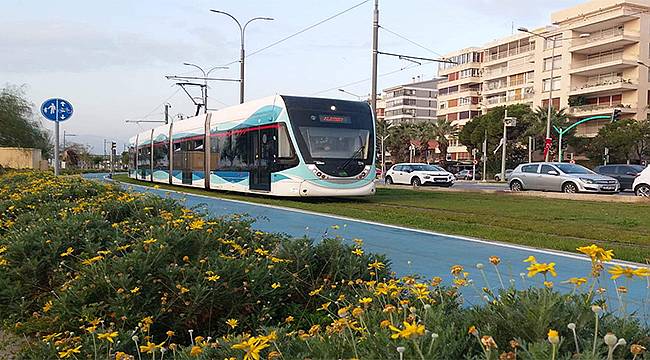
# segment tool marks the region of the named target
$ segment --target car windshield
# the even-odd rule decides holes
[[[645,169],[645,167],[641,165],[630,165],[630,167],[632,171],[641,172]]]
[[[574,164],[569,164],[563,163],[561,164],[555,164],[556,167],[560,169],[563,173],[568,174],[594,174],[592,171],[582,166]]]
[[[422,164],[420,165],[411,165],[411,168],[415,171],[444,171],[443,169],[435,165]]]

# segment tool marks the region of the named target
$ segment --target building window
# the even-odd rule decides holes
[[[561,81],[561,77],[554,77],[552,83],[552,90],[555,91],[560,90]],[[551,90],[551,80],[550,78],[548,79],[544,79],[543,82],[543,92],[547,92]]]
[[[554,36],[555,40],[555,47],[557,48],[562,46],[562,34],[557,34],[559,35]],[[548,37],[550,38],[545,39],[545,44],[544,49],[551,49],[553,46],[553,37]]]
[[[556,70],[561,69],[561,55],[553,57],[552,59],[551,57],[544,59],[544,71],[549,71],[552,69]]]

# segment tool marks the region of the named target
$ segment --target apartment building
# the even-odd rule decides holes
[[[480,114],[480,105],[482,81],[480,72],[484,54],[482,48],[467,48],[445,56],[450,62],[440,64],[438,75],[443,79],[438,84],[438,117],[451,121],[452,125],[461,127],[474,117]],[[471,158],[465,147],[460,144],[457,139],[451,139],[448,153],[452,160],[467,160]]]
[[[422,81],[415,79],[412,83],[396,86],[383,90],[382,98],[385,102],[385,107],[384,116],[385,120],[392,124],[407,123],[415,123],[425,121],[436,121],[438,106],[437,100],[438,94],[437,84],[442,79],[434,78],[434,79]]]
[[[470,67],[479,70],[479,75],[471,84],[480,88],[476,108],[483,112],[493,107],[525,102],[534,107],[547,107],[551,87],[553,92],[552,105],[557,108],[564,108],[575,121],[597,115],[610,115],[616,107],[622,110],[622,118],[647,119],[648,113],[650,71],[641,61],[650,66],[650,0],[594,0],[552,14],[550,26],[519,33],[490,43],[480,48],[472,48],[472,54],[482,54],[476,57]],[[440,83],[439,116],[444,116],[462,126],[466,121],[457,119],[455,108],[451,110],[449,101],[459,97],[455,94],[445,99],[442,94],[446,89],[457,85],[461,72],[466,71],[469,65],[453,60],[462,51],[446,55],[457,64],[442,64],[438,74],[445,79]],[[576,134],[592,138],[608,120],[588,122],[577,127]],[[458,159],[469,158],[465,147],[453,147],[452,157]]]

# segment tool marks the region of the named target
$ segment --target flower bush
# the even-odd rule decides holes
[[[10,172],[0,176],[0,312],[5,328],[30,339],[19,356],[26,359],[72,358],[121,359],[380,359],[642,359],[650,342],[649,329],[632,316],[613,317],[605,299],[598,296],[602,276],[630,278],[648,277],[647,268],[605,267],[614,254],[596,246],[577,249],[592,257],[592,273],[585,277],[566,280],[577,289],[568,295],[553,290],[552,279],[562,272],[552,263],[540,263],[533,257],[526,259],[528,276],[544,276],[545,287],[521,291],[505,285],[498,270],[500,258],[485,256],[497,271],[502,287],[496,294],[488,287],[482,288],[461,265],[450,268],[454,281],[445,285],[441,278],[425,279],[416,276],[396,277],[385,257],[364,252],[361,238],[348,245],[336,238],[317,242],[255,231],[246,216],[211,218],[169,199],[133,193],[76,177],[59,177],[33,172]],[[466,307],[463,293],[473,288],[485,304]],[[476,268],[483,275],[483,264]]]

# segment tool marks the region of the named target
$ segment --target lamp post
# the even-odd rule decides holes
[[[63,148],[65,151],[66,145],[66,138],[69,137],[74,137],[78,135],[74,134],[66,133],[65,129],[63,132]]]
[[[517,30],[523,32],[542,38],[546,41],[550,39],[552,40],[552,47],[551,62],[550,77],[549,96],[547,110],[546,138],[545,149],[545,161],[548,162],[549,156],[549,152],[551,140],[551,123],[553,92],[554,75],[555,59],[555,52],[556,44],[558,40],[557,38],[558,34],[550,35],[546,36],[535,33],[531,31],[524,27],[521,27]],[[590,37],[590,33],[584,33],[579,36],[565,39],[560,39],[560,41],[567,40]]]
[[[208,103],[207,79],[209,75],[213,70],[220,69],[228,69],[228,67],[221,66],[217,66],[210,68],[207,72],[201,67],[195,64],[187,62],[184,62],[183,65],[194,67],[198,69],[203,74],[204,82],[202,89],[202,98],[204,110],[204,113],[207,113]],[[167,116],[168,118],[167,109],[167,103],[165,106],[166,115],[165,116],[165,120],[168,121]]]
[[[363,97],[359,95],[355,94],[344,89],[339,88],[338,91],[339,91],[346,94],[356,97],[359,101],[362,101]]]
[[[247,26],[252,22],[256,20],[265,20],[270,21],[275,19],[268,17],[256,17],[249,20],[242,26],[239,20],[232,15],[226,12],[212,9],[209,11],[216,13],[222,14],[227,16],[234,20],[238,26],[240,30],[240,103],[244,103],[244,87],[245,59],[245,31]]]

